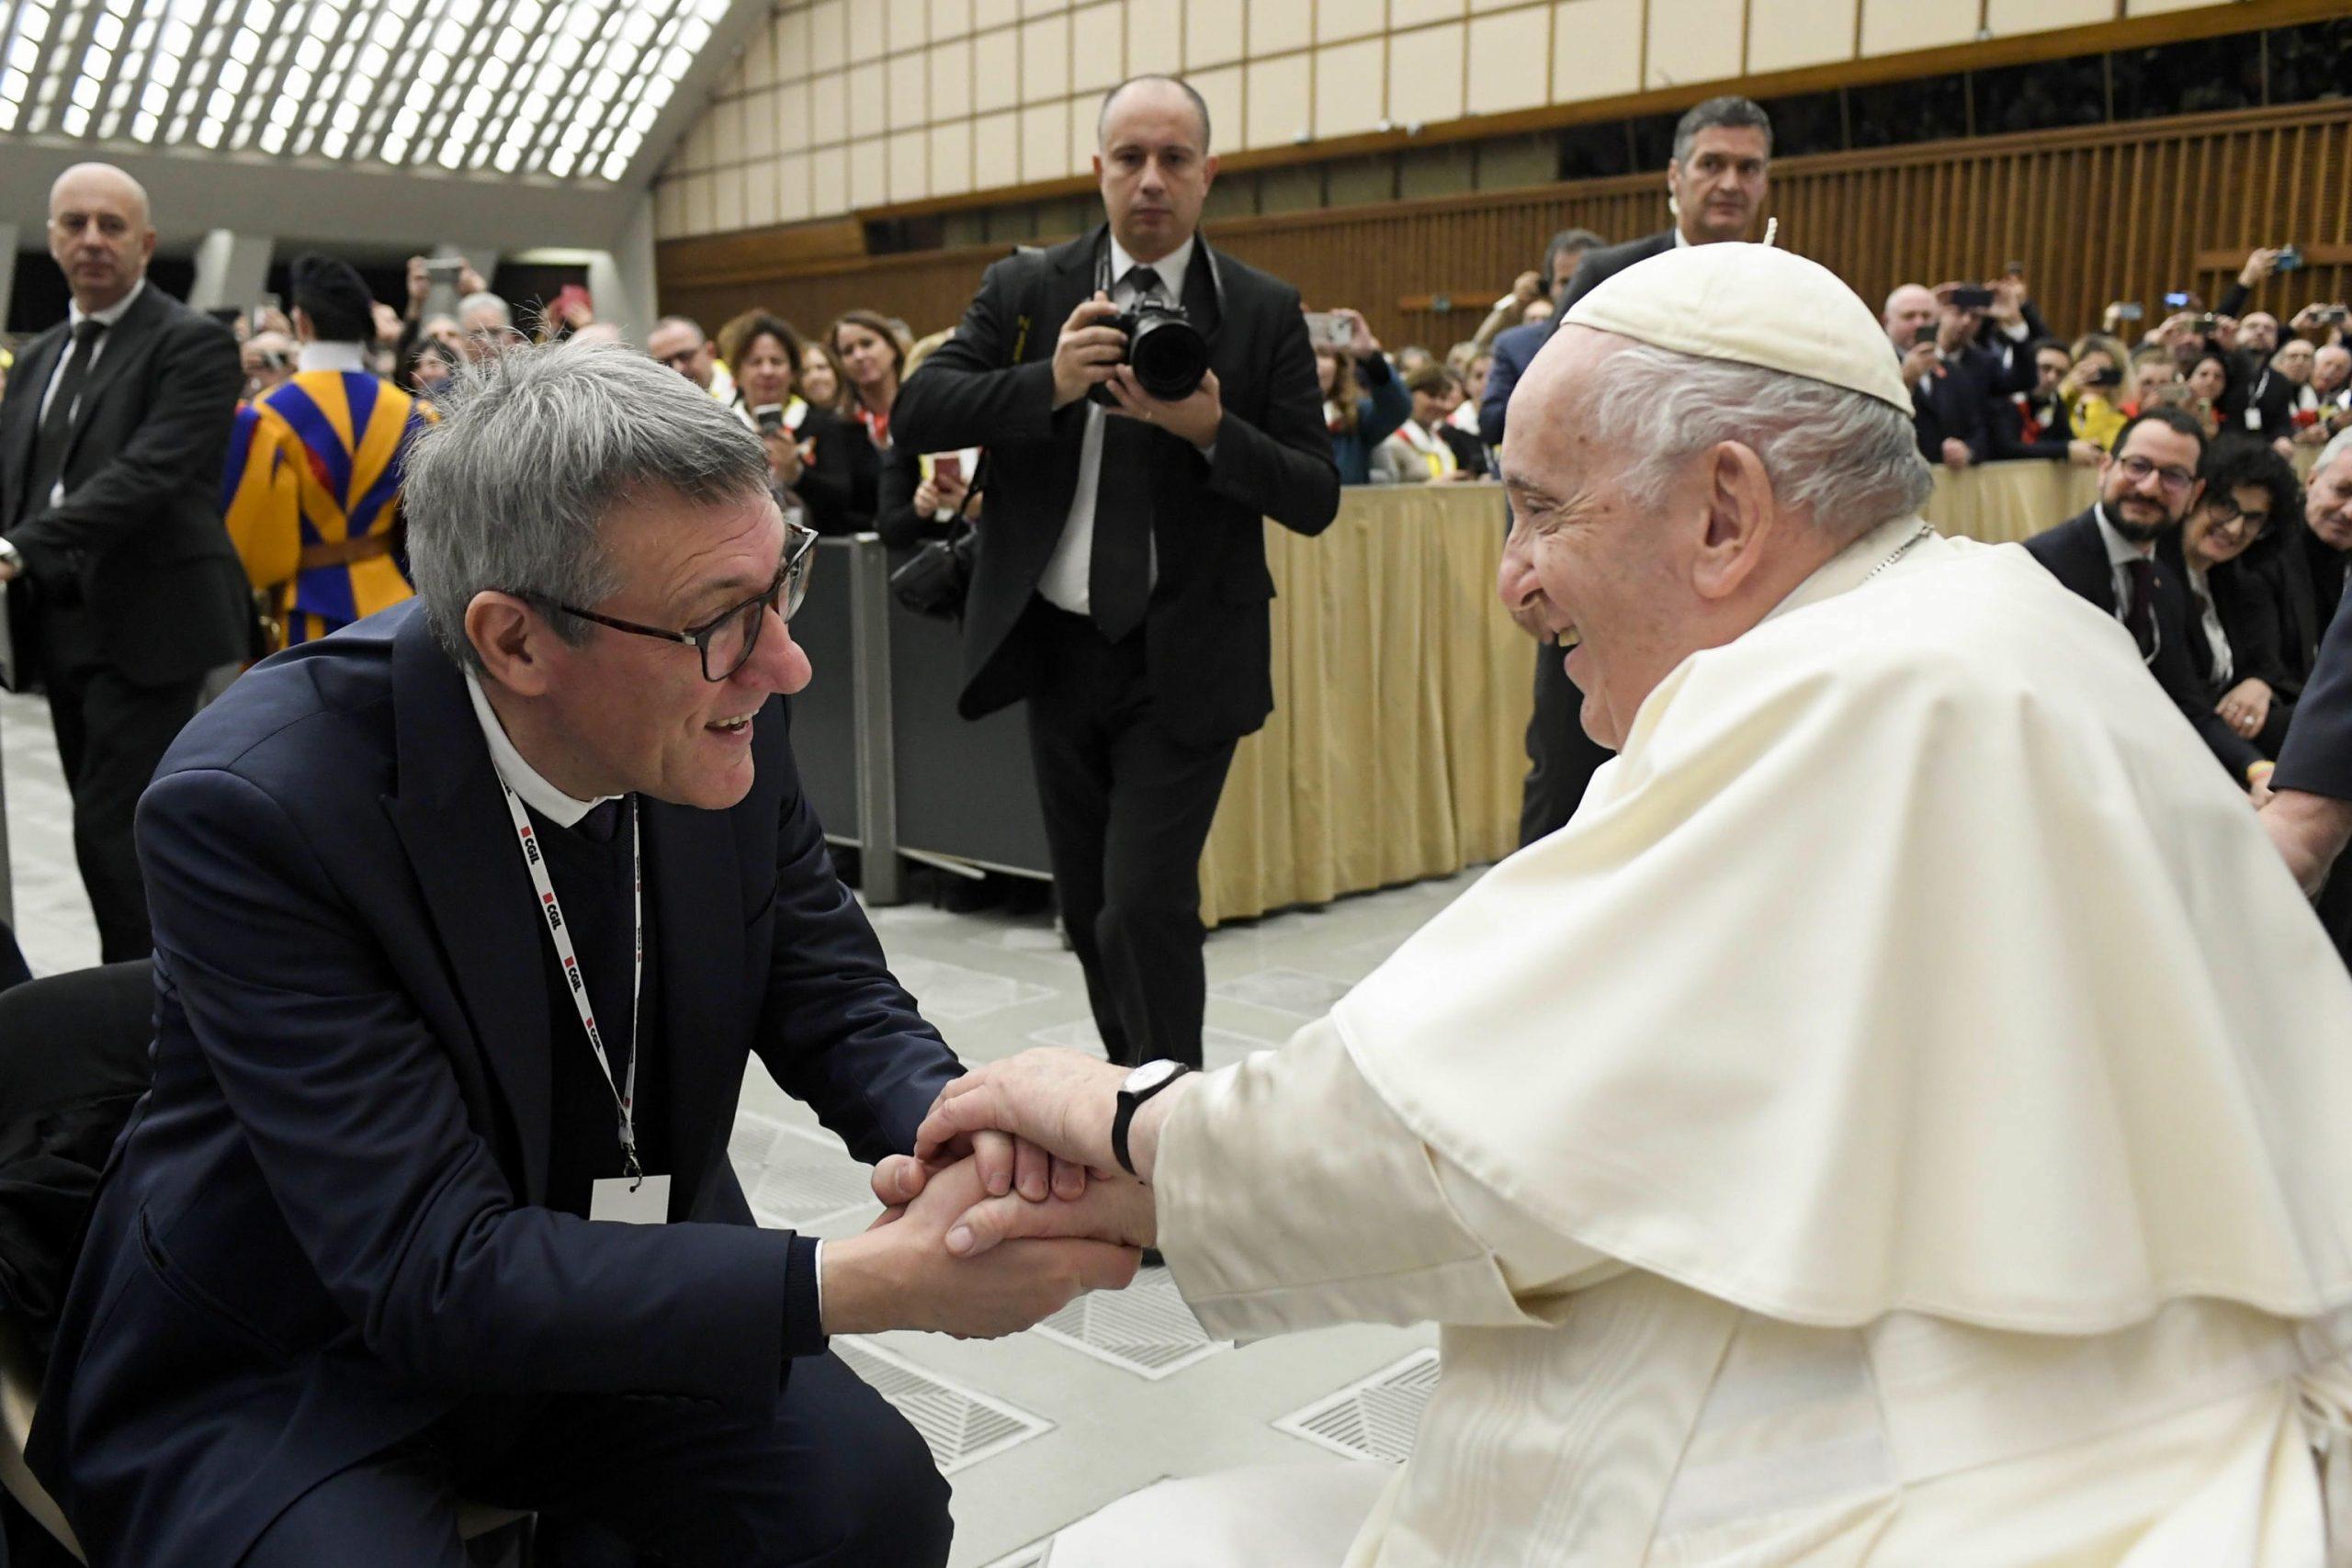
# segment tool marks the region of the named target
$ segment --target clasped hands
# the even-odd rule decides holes
[[[1072,1051],[1034,1050],[976,1070],[945,1087],[921,1127],[913,1156],[890,1156],[875,1168],[873,1188],[886,1213],[865,1234],[824,1244],[824,1325],[829,1334],[914,1328],[989,1338],[1027,1328],[1088,1290],[1124,1288],[1134,1277],[1141,1249],[1157,1239],[1150,1189],[1120,1169],[1112,1148],[1111,1126],[1125,1069]],[[1148,1179],[1167,1107],[1191,1084],[1182,1080],[1143,1106],[1129,1132],[1130,1153]]]

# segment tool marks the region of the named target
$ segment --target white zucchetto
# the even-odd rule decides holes
[[[1565,321],[1682,354],[1757,366],[1849,389],[1913,413],[1913,404],[1882,323],[1842,279],[1815,262],[1771,246],[1724,242],[1670,250],[1625,268],[1589,291],[1568,310]]]

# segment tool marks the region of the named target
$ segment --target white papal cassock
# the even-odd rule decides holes
[[[1569,826],[1499,866],[1287,1048],[1199,1080],[1166,1123],[1156,1177],[1161,1245],[1187,1301],[1213,1336],[1245,1338],[1353,1320],[1442,1325],[1442,1372],[1408,1464],[1281,1480],[1276,1508],[1249,1475],[1167,1483],[1065,1533],[1053,1566],[1547,1564],[2301,1565],[2327,1563],[2327,1495],[2347,1534],[2343,1436],[2352,1362],[2352,983],[2252,814],[2148,675],[2119,626],[2059,588],[2021,549],[1934,537],[1915,518],[1878,528],[1839,555],[1748,635],[1688,660],[1654,691]]]

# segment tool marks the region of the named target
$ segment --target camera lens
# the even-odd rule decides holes
[[[1209,351],[1204,336],[1180,313],[1142,310],[1132,331],[1127,356],[1138,383],[1148,395],[1162,400],[1176,400],[1189,396],[1199,387],[1209,366]]]

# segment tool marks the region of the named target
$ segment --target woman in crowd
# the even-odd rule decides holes
[[[2273,564],[2280,543],[2302,514],[2302,494],[2292,468],[2263,441],[2230,434],[2210,447],[2199,470],[2205,489],[2181,526],[2160,539],[2158,552],[2188,586],[2193,613],[2187,646],[2191,664],[2222,716],[2236,732],[2275,761],[2301,687],[2288,663]]]
[[[1314,344],[1327,423],[1342,485],[1371,483],[1370,460],[1373,450],[1411,418],[1412,403],[1360,312],[1344,309],[1330,313],[1349,321],[1351,340],[1343,348],[1323,341]]]
[[[976,447],[939,454],[914,453],[897,444],[881,453],[875,528],[893,554],[909,552],[946,529],[959,514],[977,522],[985,497],[971,492],[982,454]],[[952,334],[944,331],[919,341],[906,356],[907,376],[911,377],[926,357]]]
[[[409,369],[407,378],[411,390],[429,402],[444,389],[457,373],[458,362],[456,351],[437,339],[424,338],[415,345],[413,361]]]
[[[2088,334],[2072,345],[2073,367],[2060,385],[2066,404],[2070,427],[2078,437],[2096,443],[2102,450],[2110,450],[2128,417],[2123,411],[2135,398],[2127,353],[2120,341],[2102,334]]]
[[[1441,364],[1430,364],[1410,373],[1404,380],[1410,396],[1411,415],[1405,423],[1374,449],[1370,462],[1373,483],[1457,482],[1476,477],[1442,433],[1460,387],[1452,372]]]
[[[836,320],[828,336],[834,357],[847,379],[846,412],[865,429],[874,448],[886,450],[889,445],[889,416],[904,375],[905,353],[887,319],[871,310],[853,310]]]
[[[797,383],[804,345],[795,328],[778,317],[760,311],[750,316],[732,335],[736,406],[763,438],[768,449],[772,476],[779,490],[797,498],[807,513],[808,525],[820,534],[854,534],[870,525],[875,507],[876,464],[873,449],[847,422],[797,395]]]
[[[2224,353],[2210,346],[2199,352],[2184,380],[2188,391],[2188,407],[2203,426],[2209,442],[2220,434],[2222,402],[2228,392],[2230,381],[2230,364]]]
[[[804,344],[800,381],[801,395],[811,404],[837,414],[846,414],[844,404],[845,381],[829,346],[820,341],[812,340]]]

